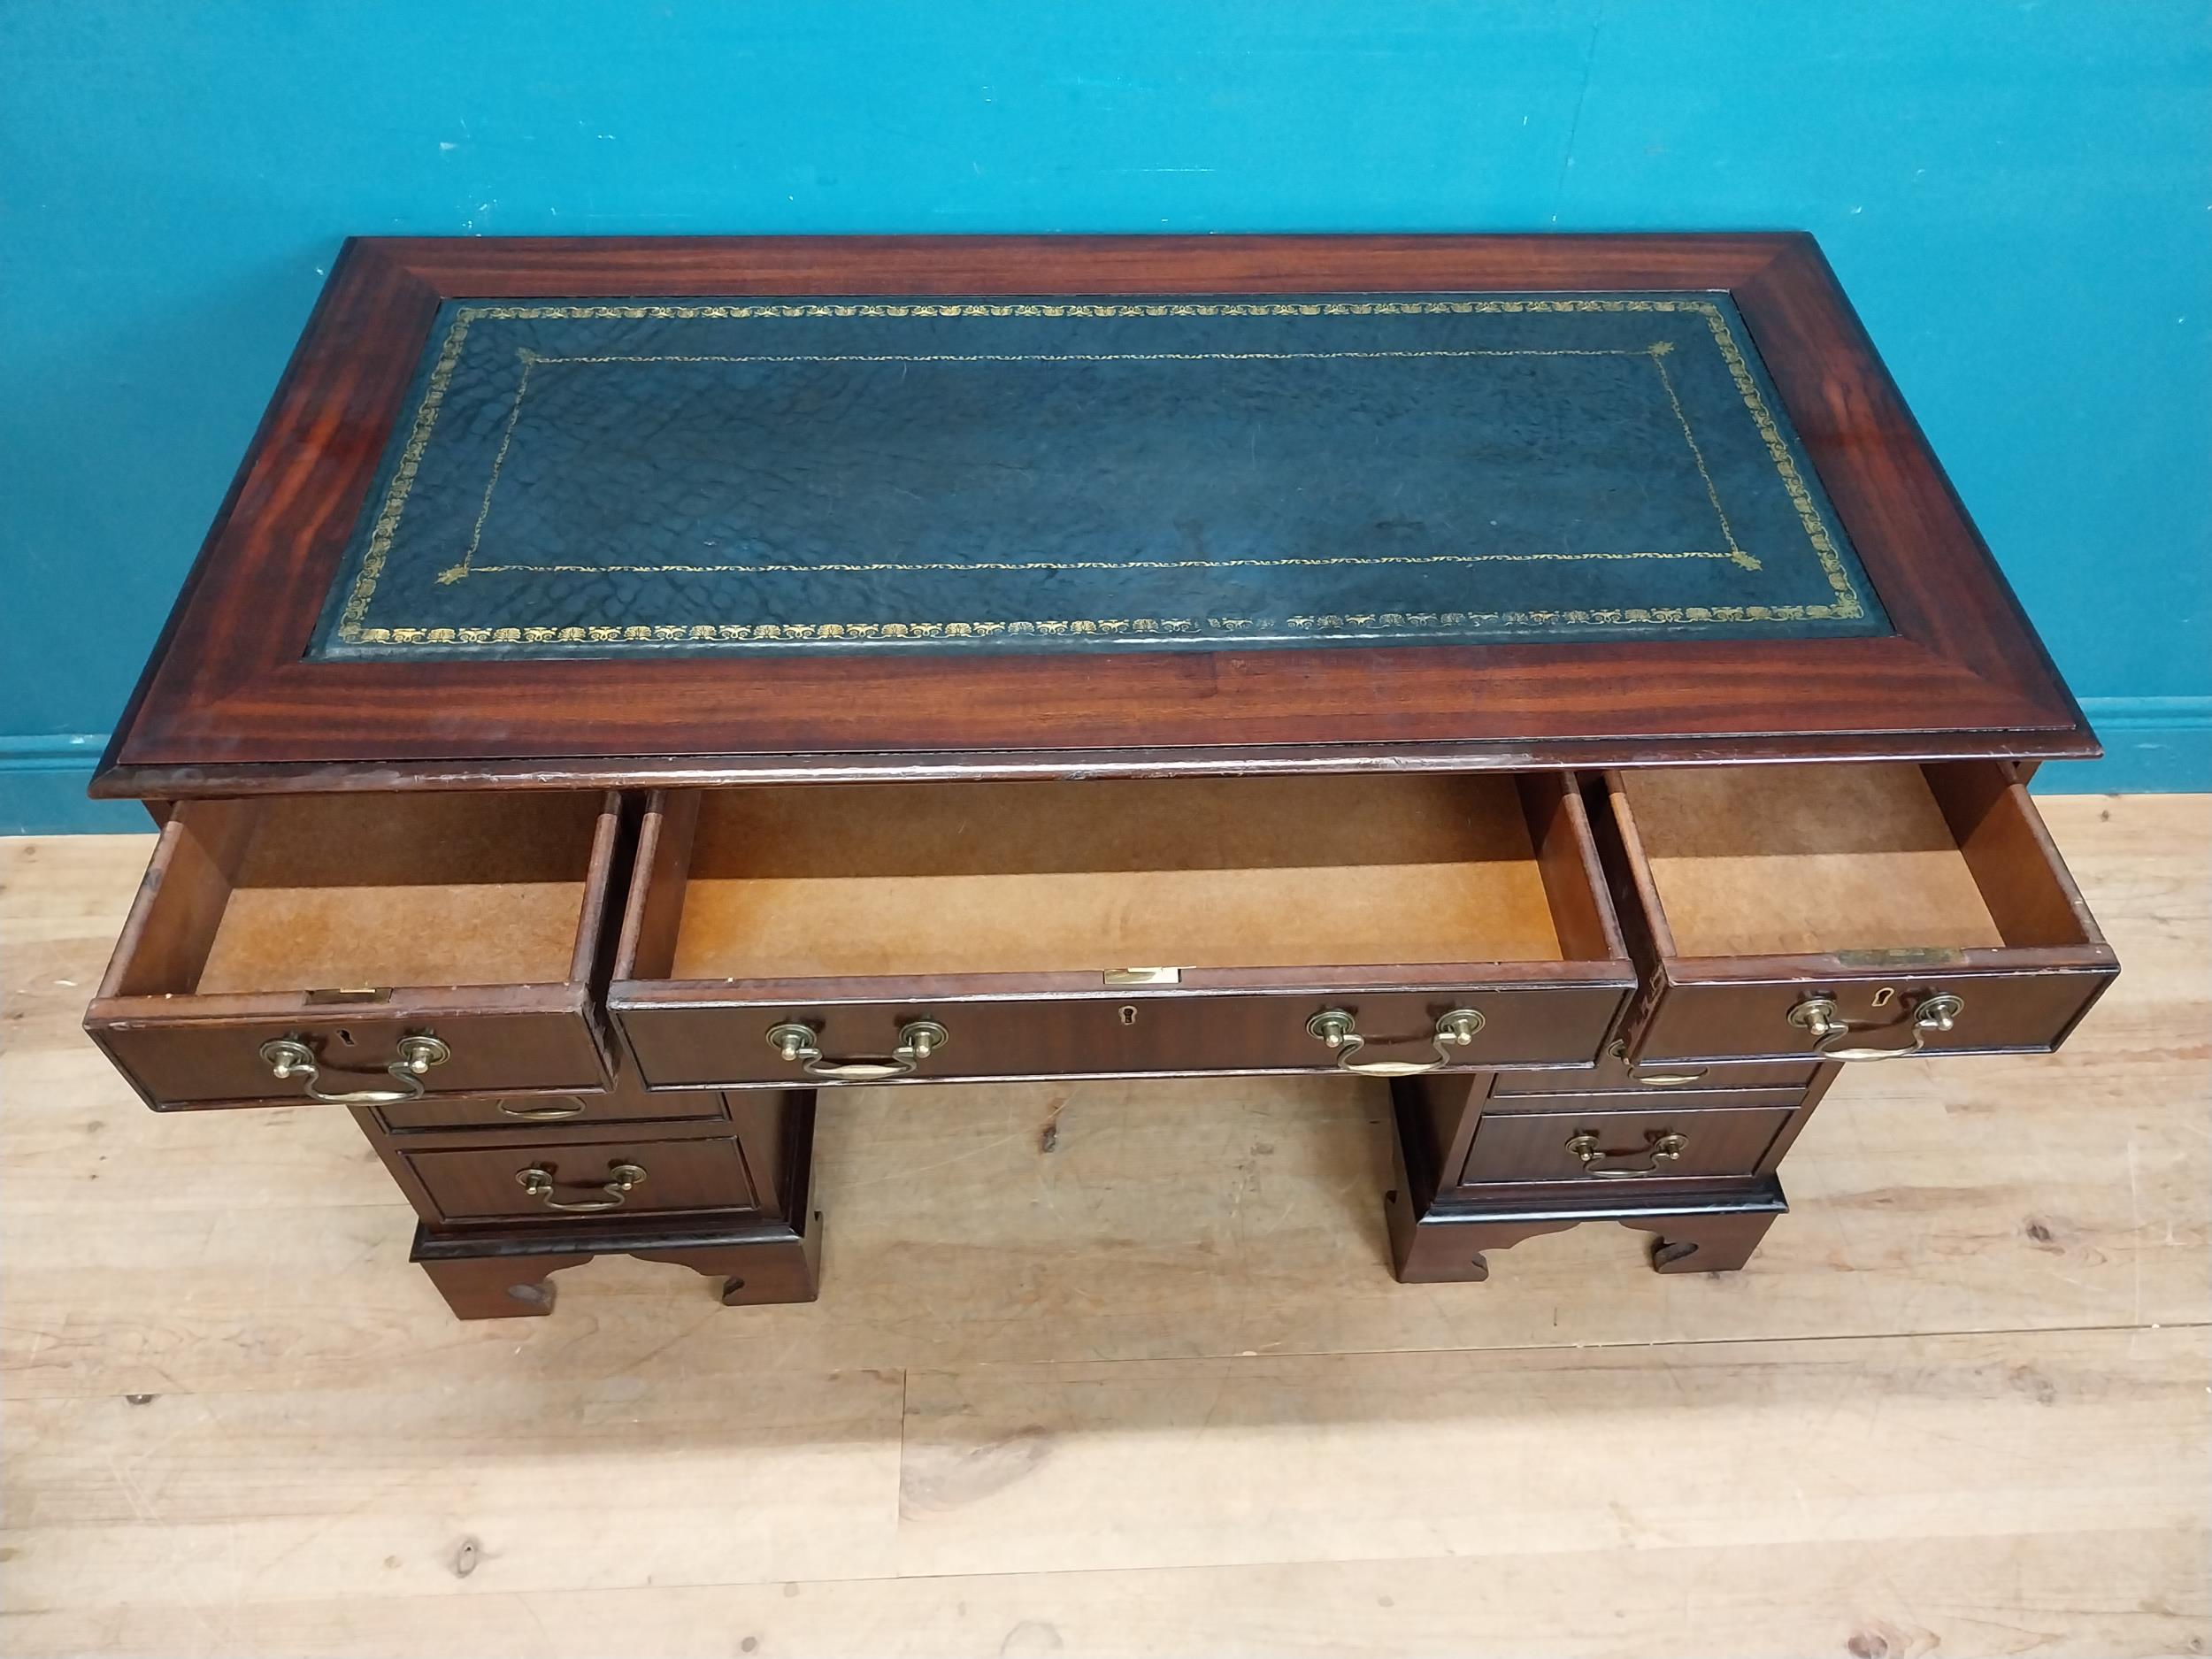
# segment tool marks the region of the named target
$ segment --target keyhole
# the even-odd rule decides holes
[[[344,1028],[339,1028],[335,1033],[336,1039],[342,1046],[349,1048],[353,1046],[354,1041],[350,1030]]]
[[[1894,1000],[1896,994],[1893,987],[1882,987],[1876,994],[1872,1000],[1871,1006],[1876,1009],[1886,1007]]]
[[[1133,1026],[1136,1023],[1137,1010],[1133,1005],[1123,1005],[1118,1011],[1120,1024],[1125,1026]]]

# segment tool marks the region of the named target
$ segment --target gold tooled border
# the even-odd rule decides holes
[[[1855,618],[1864,614],[1863,603],[1723,312],[1711,301],[1699,298],[1513,299],[1404,301],[1055,303],[1046,302],[798,302],[718,304],[479,305],[457,309],[340,618],[337,634],[346,644],[393,646],[610,642],[883,643],[1033,636],[1226,637],[1256,641],[1270,637],[1263,625],[1247,618],[1075,618],[1010,622],[957,620],[879,623],[633,625],[621,626],[367,627],[365,615],[472,324],[480,319],[606,319],[1326,316],[1624,312],[1689,312],[1702,315],[1837,597],[1821,606],[1632,607],[1567,611],[1403,612],[1285,618],[1290,638],[1357,629],[1379,633],[1467,626],[1647,626],[1672,623],[1788,622]],[[1735,541],[1658,348],[1647,348],[1719,516],[1729,552],[1710,554],[1570,555],[1573,557],[1718,557],[1754,565]],[[495,463],[476,526],[480,533],[500,470]],[[519,395],[503,436],[502,460],[521,403]],[[470,572],[465,560],[439,578],[447,582]],[[535,358],[525,356],[525,385]],[[1509,355],[1556,355],[1532,349]]]

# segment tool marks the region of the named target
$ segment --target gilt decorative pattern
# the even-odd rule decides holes
[[[1724,295],[1442,295],[1250,298],[449,302],[442,308],[309,655],[617,655],[633,651],[1157,649],[1660,636],[1740,638],[1887,633],[1887,622]]]

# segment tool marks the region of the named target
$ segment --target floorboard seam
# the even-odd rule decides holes
[[[2212,1330],[2212,1318],[2152,1322],[2081,1325],[2039,1327],[1989,1327],[1921,1331],[1886,1331],[1580,1342],[1501,1344],[1496,1346],[1245,1351],[1234,1354],[1141,1356],[1103,1359],[1094,1356],[1053,1359],[978,1360],[915,1365],[910,1369],[932,1371],[1062,1366],[1176,1363],[1232,1361],[1462,1356],[1523,1353],[1624,1351],[1686,1347],[1744,1346],[1783,1343],[1938,1340],[1970,1337],[2051,1336],[2147,1332]]]

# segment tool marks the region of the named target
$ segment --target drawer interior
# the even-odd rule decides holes
[[[630,978],[696,980],[1436,963],[1588,961],[1618,955],[1586,857],[1586,833],[1559,778],[1433,775],[897,784],[731,790],[665,797],[655,883],[638,928]]]
[[[160,881],[143,900],[136,939],[128,934],[108,995],[256,994],[382,987],[561,983],[578,977],[604,801],[599,795],[519,794],[284,797],[188,803],[176,811],[157,854]]]
[[[1704,957],[1933,949],[1949,950],[2088,943],[2088,926],[2024,791],[1994,764],[1850,764],[1666,769],[1624,772],[1618,780],[1676,956]]]

